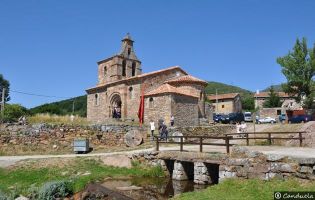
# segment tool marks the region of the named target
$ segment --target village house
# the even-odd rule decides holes
[[[230,113],[237,113],[242,112],[242,107],[240,94],[238,93],[226,93],[228,94],[209,95],[208,96],[208,100],[212,103],[213,109],[215,113],[229,114]]]
[[[123,38],[121,50],[118,54],[97,62],[98,66],[98,84],[94,87],[87,89],[87,120],[97,123],[105,123],[112,120],[133,121],[138,121],[138,111],[140,103],[140,96],[144,95],[144,123],[148,123],[151,119],[157,123],[159,119],[163,119],[168,124],[172,115],[175,119],[175,125],[180,125],[188,126],[199,125],[199,119],[205,117],[205,90],[206,82],[190,75],[178,66],[171,67],[148,73],[142,73],[141,61],[136,56],[133,46],[134,42],[128,33],[127,36]]]

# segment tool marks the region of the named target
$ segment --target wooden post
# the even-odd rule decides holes
[[[156,151],[159,151],[159,139],[160,138],[156,137]]]
[[[268,142],[270,146],[272,142],[271,139],[271,133],[268,133]]]
[[[181,136],[180,139],[180,151],[183,151],[183,136]]]
[[[246,136],[246,143],[248,147],[249,145],[249,134],[248,133],[246,134],[245,132]]]
[[[226,145],[227,154],[231,153],[230,152],[230,148],[228,147],[230,147],[229,142],[229,138],[227,135],[225,139]]]
[[[299,134],[300,147],[302,147],[302,139],[303,141],[302,137],[302,133],[300,131]]]
[[[203,143],[202,145],[203,141],[203,139],[204,138],[200,137],[200,151],[201,153],[203,149],[203,145],[202,147]]]

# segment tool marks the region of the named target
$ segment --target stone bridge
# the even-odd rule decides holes
[[[281,155],[267,155],[257,151],[251,151],[244,147],[233,147],[231,154],[213,153],[186,152],[170,151],[165,151],[159,152],[155,151],[151,152],[143,152],[133,155],[132,158],[140,161],[141,162],[146,162],[151,165],[160,165],[167,175],[168,174],[173,180],[192,180],[198,184],[216,184],[226,178],[239,178],[243,179],[256,178],[264,180],[269,180],[273,178],[286,179],[290,177],[294,177],[307,180],[315,180],[315,158],[297,158]]]

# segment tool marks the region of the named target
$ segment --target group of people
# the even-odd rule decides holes
[[[166,124],[164,120],[162,119],[161,118],[158,122],[158,129],[159,135],[161,139],[161,140],[165,140],[167,141],[168,136],[168,132]],[[151,138],[151,140],[155,140],[154,139],[155,123],[154,122],[151,118],[150,122]],[[171,116],[170,121],[170,125],[173,126],[174,126],[175,120],[174,116]]]

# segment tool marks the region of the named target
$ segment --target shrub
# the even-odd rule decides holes
[[[26,115],[28,114],[28,110],[24,107],[18,104],[6,104],[5,107],[3,121],[6,122],[13,122],[18,120],[18,118],[24,115]]]
[[[1,190],[0,192],[0,200],[9,200],[9,198],[5,195],[7,194],[4,194]]]
[[[57,198],[60,198],[65,197],[72,193],[72,185],[70,182],[66,181],[53,181],[45,183],[39,190],[38,193],[38,198],[36,199],[43,200],[53,200]]]

